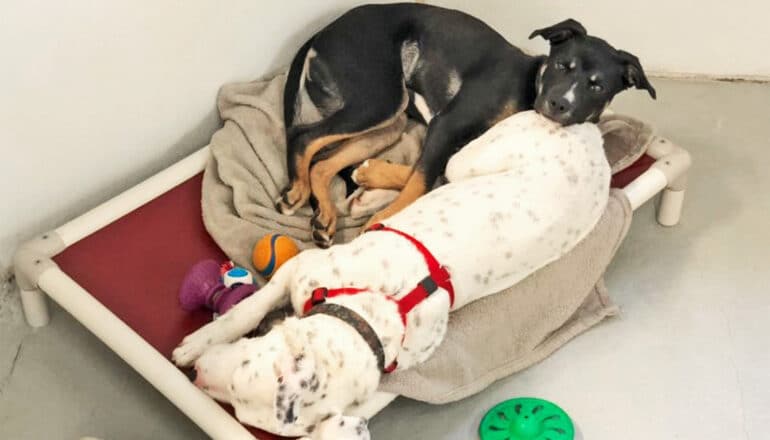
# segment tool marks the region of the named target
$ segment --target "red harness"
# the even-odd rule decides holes
[[[429,274],[414,287],[410,292],[400,299],[395,299],[390,296],[385,296],[397,304],[401,318],[405,328],[407,323],[407,314],[415,307],[432,294],[439,288],[443,288],[448,293],[451,307],[454,303],[454,291],[449,272],[443,267],[423,244],[410,235],[398,230],[380,224],[376,224],[367,229],[367,232],[376,231],[385,231],[395,233],[410,241],[422,255],[428,268]],[[344,295],[353,295],[368,290],[357,288],[346,288],[330,289],[322,287],[313,290],[311,296],[304,306],[304,314],[308,313],[314,306],[324,303],[328,298]],[[397,366],[396,360],[383,371],[391,373]]]

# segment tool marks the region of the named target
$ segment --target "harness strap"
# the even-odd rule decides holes
[[[313,290],[310,297],[303,306],[303,314],[307,314],[312,308],[325,302],[327,298],[343,295],[353,295],[364,291],[367,289],[351,288],[328,289],[324,287],[320,287]]]
[[[427,248],[419,241],[410,235],[403,232],[386,226],[382,224],[374,224],[366,232],[375,231],[385,231],[397,234],[404,238],[413,244],[422,255],[425,261],[429,271],[429,276],[419,282],[417,286],[406,296],[399,301],[399,303],[407,303],[404,307],[407,313],[428,296],[434,292],[440,287],[447,291],[450,301],[450,308],[454,303],[455,294],[448,271],[441,265]]]
[[[424,245],[415,238],[408,234],[381,224],[375,224],[366,231],[383,231],[395,233],[412,243],[422,255],[430,274],[423,279],[408,293],[400,299],[395,299],[389,296],[384,297],[396,303],[405,329],[406,327],[408,313],[424,300],[440,288],[448,292],[451,307],[453,306],[455,295],[449,272],[436,259]],[[367,340],[370,336],[369,331],[376,336],[371,328],[362,317],[346,307],[338,305],[333,308],[329,308],[330,304],[326,303],[326,299],[344,295],[352,295],[368,290],[354,287],[331,289],[321,287],[313,290],[310,297],[304,305],[303,310],[305,316],[320,313],[325,313],[339,318],[351,324],[366,339],[379,361],[381,352],[383,358],[380,370],[389,373],[395,370],[398,364],[395,359],[391,365],[384,368],[384,353],[381,342],[377,338],[377,345]],[[363,322],[364,326],[358,325],[359,320]],[[351,316],[357,317],[355,320]]]

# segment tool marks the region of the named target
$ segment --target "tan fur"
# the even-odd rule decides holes
[[[369,159],[365,165],[356,169],[355,178],[356,183],[367,189],[387,189],[400,190],[404,188],[413,170],[413,166],[392,163],[381,159]]]
[[[407,181],[405,186],[396,199],[387,207],[373,216],[364,227],[364,230],[372,225],[380,222],[394,215],[416,200],[427,192],[427,188],[425,182],[425,174],[416,168]]]
[[[335,206],[330,196],[329,189],[331,179],[345,167],[358,163],[380,152],[398,140],[406,126],[406,115],[402,112],[391,125],[371,131],[367,133],[353,138],[343,143],[331,157],[315,164],[312,168],[310,173],[311,189],[318,202],[318,212],[317,220],[324,228],[324,232],[330,241],[336,231],[336,224],[337,214]]]
[[[489,127],[493,126],[499,122],[518,112],[519,110],[517,103],[514,101],[508,101],[501,110],[495,117],[490,120]]]
[[[393,125],[396,120],[405,110],[409,102],[408,93],[404,85],[402,102],[397,111],[390,117],[384,121],[374,126],[358,132],[330,135],[320,137],[310,142],[302,153],[295,156],[294,160],[296,165],[296,177],[291,183],[291,187],[287,194],[287,200],[292,209],[298,208],[304,205],[309,199],[311,193],[310,170],[312,159],[320,150],[336,142],[342,141]]]
[[[304,205],[309,198],[311,188],[309,170],[312,157],[323,148],[335,142],[342,141],[361,134],[362,133],[353,133],[333,135],[321,137],[316,139],[307,146],[304,154],[296,155],[294,159],[296,166],[297,175],[293,182],[287,195],[287,199],[290,204],[297,207]]]

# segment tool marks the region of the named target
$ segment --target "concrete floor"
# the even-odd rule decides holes
[[[660,99],[654,103],[641,93],[628,93],[619,98],[614,108],[654,123],[661,132],[691,151],[694,161],[683,223],[668,230],[655,224],[652,204],[637,212],[630,234],[606,276],[611,295],[622,308],[622,315],[582,335],[541,364],[497,383],[485,392],[461,402],[438,407],[400,399],[369,423],[375,439],[474,439],[480,418],[493,403],[517,396],[538,396],[558,402],[573,416],[587,440],[698,439],[766,439],[770,418],[770,198],[770,84],[702,83],[656,80]],[[50,326],[32,332],[23,325],[16,298],[7,293],[0,296],[0,439],[72,439],[87,434],[108,439],[194,439],[206,436],[110,351],[61,310],[55,308]]]

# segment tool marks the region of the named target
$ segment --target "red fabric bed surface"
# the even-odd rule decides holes
[[[194,177],[170,191],[73,245],[54,258],[61,269],[88,291],[167,358],[182,338],[210,320],[212,315],[206,312],[190,313],[183,311],[179,306],[177,294],[181,281],[189,267],[201,259],[211,258],[222,262],[227,258],[207,233],[202,223],[200,203],[202,174]],[[252,428],[252,433],[259,439],[272,440],[277,438]]]
[[[655,159],[647,155],[643,155],[643,156],[627,168],[612,176],[611,185],[614,188],[623,188],[649,168],[655,161]]]
[[[154,200],[71,246],[54,259],[63,270],[167,358],[182,338],[210,320],[211,314],[206,312],[188,313],[179,308],[177,293],[182,279],[189,267],[201,260],[209,257],[222,262],[227,258],[207,233],[202,222],[200,203],[202,174],[199,174]],[[628,169],[613,176],[612,187],[623,187],[649,167],[654,160],[645,156]],[[278,438],[253,429],[254,434],[263,439]]]

